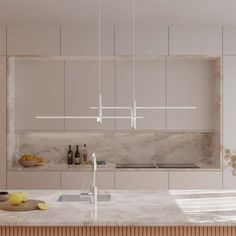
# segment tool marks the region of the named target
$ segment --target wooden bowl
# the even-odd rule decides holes
[[[38,162],[37,160],[19,160],[19,162],[22,166],[27,167],[32,167],[37,166]]]

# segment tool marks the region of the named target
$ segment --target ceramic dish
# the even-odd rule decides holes
[[[7,192],[0,192],[0,202],[7,201],[9,197],[9,193]]]

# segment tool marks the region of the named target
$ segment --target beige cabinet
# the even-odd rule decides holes
[[[2,26],[0,26],[0,55],[6,55],[6,28]]]
[[[6,110],[6,80],[7,82],[6,75],[6,57],[4,56],[0,56],[0,108],[1,112],[0,117],[0,189],[5,189],[6,187],[6,147],[7,143],[6,136],[7,125]]]
[[[215,83],[217,82],[215,76],[214,62],[206,60],[198,59],[182,60],[184,59],[178,60],[171,59],[167,61],[167,106],[174,107],[196,107],[196,109],[190,109],[167,110],[167,130],[211,130],[215,128],[215,115],[217,111],[215,106],[216,102],[216,90]]]
[[[60,55],[60,26],[9,26],[7,30],[7,49],[8,55],[51,55],[49,56],[56,55]]]
[[[35,171],[11,171],[7,173],[7,188],[10,189],[60,189],[60,172],[49,172],[43,171],[45,172]]]
[[[135,38],[134,42],[135,46],[135,55],[140,55],[145,56],[150,55],[154,56],[159,55],[168,55],[168,27],[154,25],[150,24],[136,22],[135,27]],[[116,24],[115,29],[115,55],[133,55],[133,40],[132,35],[133,31],[132,27],[133,27],[131,22],[127,24]]]
[[[222,172],[220,171],[215,171],[217,172],[212,171],[206,172],[195,171],[175,172],[174,171],[169,173],[169,189],[190,189],[188,190],[195,189],[222,189]]]
[[[166,26],[158,26],[155,24],[149,24],[136,22],[135,33],[135,55],[147,55],[151,56],[162,55],[168,55],[168,27]]]
[[[226,56],[224,57],[223,58],[223,66],[224,70],[223,71],[223,144],[225,148],[229,148],[230,149],[235,150],[236,146],[236,131],[235,133],[236,128],[236,124],[235,120],[236,120],[235,100],[235,92],[236,82],[235,78],[236,70],[236,56]],[[236,187],[236,177],[232,173],[232,168],[227,167],[223,171],[223,188],[226,189],[235,189]],[[224,165],[227,165],[226,161],[224,161]]]
[[[61,189],[73,189],[86,190],[90,189],[92,182],[92,171],[78,171],[74,172],[70,171],[72,172],[61,172]],[[114,172],[106,171],[97,171],[96,174],[96,185],[100,190],[103,189],[114,189]]]
[[[98,24],[90,24],[88,25],[81,25],[66,27],[62,27],[62,55],[67,56],[98,56],[98,50],[99,46],[98,41]],[[114,25],[107,25],[101,24],[101,56],[107,56],[114,55]]]
[[[169,44],[170,50],[170,55],[222,55],[222,28],[215,26],[210,27],[202,26],[170,26]]]
[[[165,60],[155,60],[151,61],[141,60],[136,60],[135,63],[135,74],[134,89],[137,106],[147,107],[156,106],[165,106],[166,100],[166,84],[165,80],[166,74]],[[117,61],[116,66],[116,106],[122,106],[131,107],[132,105],[133,98],[132,94],[133,90],[132,73],[132,61]],[[137,130],[165,130],[166,121],[165,110],[146,110],[138,110],[137,113],[138,116],[142,116],[145,118],[137,120]],[[116,126],[117,130],[130,130],[130,119],[116,119]],[[116,114],[120,116],[130,116],[130,110],[117,110]]]
[[[90,109],[91,106],[98,106],[98,79],[98,61],[94,61],[67,61],[65,67],[65,110],[67,116],[97,116],[97,110]],[[113,61],[103,61],[101,64],[101,92],[103,96],[103,106],[115,106],[115,68],[114,70],[115,65]],[[97,124],[96,119],[67,119],[66,122],[66,130],[115,130],[115,119],[104,119],[101,125]],[[114,116],[116,111],[112,110],[104,110],[103,115],[106,116]]]
[[[236,27],[232,27],[233,26],[229,27],[224,27],[223,30],[223,55],[236,55],[236,47],[235,43],[236,39]]]
[[[116,171],[115,174],[115,189],[119,189],[121,190],[125,189],[129,190],[133,189],[140,190],[154,190],[158,189],[162,190],[167,190],[168,188],[168,172],[164,172],[146,171]]]
[[[15,64],[15,110],[16,130],[64,130],[64,120],[58,119],[35,119],[36,116],[64,116],[64,65],[63,61],[38,60],[16,59]]]

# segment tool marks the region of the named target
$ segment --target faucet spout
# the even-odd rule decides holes
[[[96,156],[94,152],[92,155],[92,169],[93,173],[92,180],[92,184],[91,189],[93,197],[92,202],[94,204],[98,203],[97,202],[97,194],[96,179],[97,162]]]

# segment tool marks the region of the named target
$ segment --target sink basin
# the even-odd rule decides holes
[[[60,202],[90,202],[91,198],[90,196],[84,195],[61,195],[57,201]],[[109,194],[98,194],[97,197],[97,201],[100,202],[107,202],[111,201],[111,195]]]

